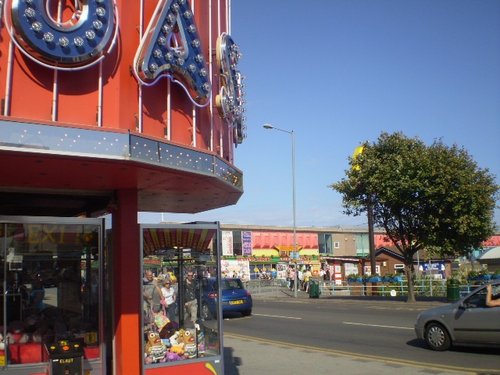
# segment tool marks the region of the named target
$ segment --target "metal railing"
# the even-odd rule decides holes
[[[283,290],[286,290],[287,286],[286,280],[280,279],[257,279],[244,282],[246,288],[252,295],[260,297],[274,297],[283,296]]]
[[[320,290],[323,296],[343,295],[358,296],[383,296],[387,297],[404,296],[408,296],[408,284],[406,280],[390,283],[382,282],[376,283],[348,283],[336,284],[333,282],[320,282]],[[414,282],[414,288],[415,296],[424,297],[428,297],[447,298],[447,287],[446,280],[419,279]],[[459,286],[459,291],[460,297],[465,296],[481,284],[464,284]]]
[[[406,280],[399,282],[388,283],[384,282],[375,283],[353,283],[343,282],[339,284],[333,281],[313,280],[319,284],[320,297],[339,296],[379,296],[386,297],[407,296],[408,292],[408,285]],[[292,292],[288,289],[287,280],[275,279],[269,280],[252,280],[245,282],[245,287],[250,293],[256,297],[278,297],[288,295]],[[426,297],[447,298],[447,289],[446,280],[418,279],[414,284],[415,297]],[[459,292],[461,297],[466,295],[480,285],[477,284],[464,284],[459,286]]]

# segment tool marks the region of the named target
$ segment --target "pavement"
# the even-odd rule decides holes
[[[225,333],[224,338],[224,347],[225,375],[249,375],[266,374],[279,375],[312,374],[316,375],[345,374],[353,375],[376,374],[394,375],[409,374],[443,375],[462,374],[480,374],[476,372],[468,372],[459,367],[443,366],[435,366],[429,367],[425,363],[374,356],[358,355],[354,353],[298,345]],[[415,302],[418,308],[426,308],[442,304],[443,300],[431,300],[426,299]],[[399,304],[403,303],[401,299],[379,299],[375,297],[356,297],[365,298],[384,304]],[[281,297],[272,296],[273,301],[277,298],[288,299],[293,298],[293,292],[289,293],[285,288]],[[309,299],[308,293],[303,292],[298,294],[297,298],[302,300]],[[254,297],[266,299],[266,296]],[[481,375],[485,375],[488,373],[481,372]]]

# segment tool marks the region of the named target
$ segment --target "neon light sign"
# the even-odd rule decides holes
[[[92,65],[104,57],[107,52],[106,47],[112,48],[111,40],[116,38],[115,5],[112,0],[88,0],[76,1],[73,16],[69,21],[63,22],[54,19],[48,12],[49,0],[13,0],[11,13],[13,29],[7,23],[7,28],[13,40],[22,52],[33,61],[53,69],[68,70],[82,69]]]
[[[225,119],[234,131],[234,143],[241,144],[245,136],[244,132],[245,128],[244,124],[243,87],[243,77],[237,68],[238,61],[242,57],[238,46],[227,33],[223,33],[218,39],[216,53],[217,61],[221,71],[221,77],[222,85],[219,93],[216,97],[216,105],[221,117]]]
[[[174,82],[179,83],[185,90],[194,103],[199,106],[208,105],[211,92],[211,86],[205,61],[201,51],[201,44],[191,10],[186,0],[160,0],[155,12],[141,41],[134,62],[134,69],[136,77],[141,84],[148,85],[154,84],[162,76],[166,76]]]

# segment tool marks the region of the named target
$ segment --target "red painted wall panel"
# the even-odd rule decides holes
[[[6,90],[9,67],[9,53],[10,37],[3,24],[1,32],[0,51],[0,95],[8,105],[5,118],[24,119],[28,121],[49,123],[55,119],[55,125],[80,125],[128,130],[163,140],[168,140],[167,125],[171,123],[170,140],[175,143],[212,151],[232,162],[233,145],[232,130],[220,116],[215,106],[215,95],[220,91],[219,72],[215,56],[217,37],[227,30],[225,1],[192,1],[194,16],[208,70],[212,72],[212,104],[202,108],[196,108],[188,98],[184,90],[175,83],[170,83],[170,113],[168,109],[168,78],[162,78],[153,87],[142,87],[143,103],[139,109],[139,84],[131,72],[135,55],[140,43],[140,2],[127,2],[119,0],[117,4],[119,24],[118,38],[113,49],[102,62],[102,70],[99,63],[91,68],[75,71],[54,73],[52,69],[38,65],[27,58],[14,46],[12,58],[12,78],[11,91]],[[156,1],[144,1],[144,13],[142,30],[146,30],[157,3]],[[68,19],[72,14],[72,4],[68,1],[63,18]],[[102,108],[99,99],[99,84],[102,83]],[[56,111],[53,115],[54,99]],[[196,119],[193,125],[193,112]]]
[[[277,246],[293,246],[293,233],[289,232],[266,232],[252,231],[252,238],[253,248],[258,249],[264,248],[268,249]],[[302,248],[307,249],[318,249],[318,237],[316,233],[298,232],[296,235],[297,244]]]

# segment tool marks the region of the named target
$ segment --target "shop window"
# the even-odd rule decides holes
[[[82,223],[74,224],[32,223],[0,223],[1,292],[0,301],[0,332],[3,340],[0,344],[0,366],[18,366],[49,361],[45,347],[63,340],[79,343],[84,348],[85,358],[89,360],[100,357],[99,293],[101,272],[99,266],[99,257],[101,238],[101,222],[93,219],[85,222],[92,222],[97,224],[85,224],[83,219]]]
[[[243,243],[242,232],[240,231],[233,231],[233,255],[238,256],[244,255],[242,253],[242,241]]]
[[[143,259],[142,258],[143,294],[142,308],[144,365],[154,367],[160,364],[168,366],[170,362],[187,361],[198,358],[207,358],[221,355],[220,340],[220,314],[218,294],[219,287],[218,282],[220,276],[219,231],[217,226],[189,226],[180,226],[142,227]]]
[[[320,233],[318,236],[318,242],[319,250],[320,254],[333,254],[332,243],[332,236],[333,235],[329,234]]]

